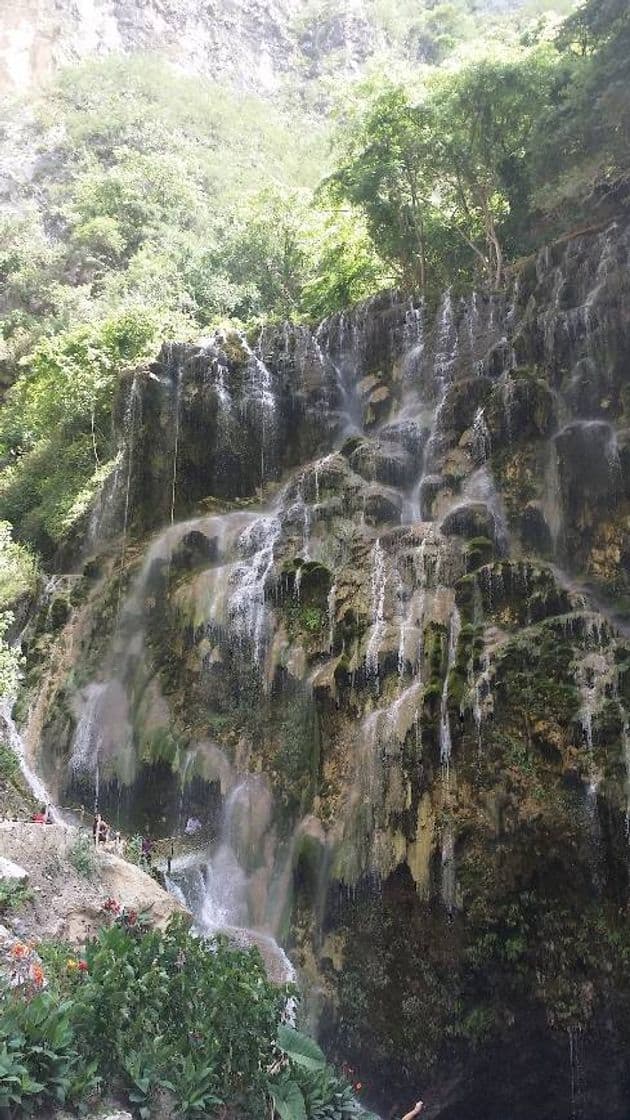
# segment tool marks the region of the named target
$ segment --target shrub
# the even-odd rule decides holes
[[[26,884],[22,881],[12,879],[0,880],[0,915],[4,915],[8,911],[13,910],[17,910],[32,898],[32,893]]]
[[[10,780],[16,776],[19,770],[19,762],[17,756],[8,745],[0,742],[0,778],[4,778]]]
[[[96,875],[97,864],[94,846],[89,837],[85,834],[78,834],[72,843],[68,851],[68,857],[71,864],[80,875],[87,879],[91,879]]]

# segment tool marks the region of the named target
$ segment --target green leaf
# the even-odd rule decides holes
[[[281,1024],[278,1031],[278,1045],[287,1055],[291,1061],[307,1069],[314,1070],[325,1068],[326,1058],[322,1051],[315,1041],[287,1025]]]
[[[304,1098],[300,1088],[294,1081],[288,1079],[279,1082],[273,1086],[272,1092],[274,1108],[281,1120],[307,1120]]]

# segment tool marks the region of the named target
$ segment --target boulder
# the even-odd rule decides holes
[[[18,884],[25,884],[28,879],[28,873],[24,868],[7,858],[0,857],[0,882],[5,883]]]
[[[441,530],[445,536],[459,536],[468,539],[478,538],[495,539],[496,535],[496,527],[495,518],[488,506],[482,503],[470,503],[457,506],[447,514],[442,523]]]
[[[349,462],[352,469],[367,481],[376,481],[392,486],[405,487],[411,485],[418,470],[417,465],[404,448],[397,444],[378,440],[370,441],[366,440],[359,443],[350,455]]]
[[[398,492],[375,486],[369,488],[365,498],[364,507],[366,521],[370,524],[396,523],[400,522],[402,509],[402,500]]]

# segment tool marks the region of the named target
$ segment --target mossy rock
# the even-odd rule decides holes
[[[496,536],[496,526],[494,514],[485,503],[472,502],[459,505],[449,512],[442,521],[441,530],[445,536],[459,536],[470,540],[483,538],[492,541]]]
[[[58,595],[53,600],[50,606],[48,617],[50,628],[54,631],[61,629],[67,622],[71,613],[71,604],[68,598],[63,595]]]
[[[468,542],[465,553],[466,569],[468,573],[474,572],[484,565],[489,563],[493,560],[495,552],[495,546],[493,541],[481,536],[472,539]]]

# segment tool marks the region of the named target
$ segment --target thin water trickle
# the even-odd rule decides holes
[[[171,487],[170,518],[171,525],[174,525],[174,519],[176,496],[178,462],[180,431],[181,394],[182,390],[183,372],[183,368],[182,363],[178,364],[174,400],[174,436],[172,462]]]
[[[476,412],[472,427],[473,439],[472,449],[474,458],[477,463],[481,464],[486,462],[490,456],[491,452],[491,438],[485,416],[485,408],[479,407]]]
[[[461,627],[461,619],[458,609],[454,605],[450,620],[446,669],[441,699],[439,736],[441,765],[448,780],[452,750],[452,743],[449,712],[448,713],[449,680],[451,672],[455,665],[457,644]]]
[[[368,675],[378,683],[379,669],[379,650],[385,628],[385,597],[387,582],[387,575],[385,563],[385,555],[378,537],[372,550],[371,579],[371,631],[366,652],[366,668]]]
[[[334,645],[334,635],[336,619],[336,596],[337,592],[336,583],[332,582],[327,599],[328,625],[328,646],[329,652],[332,652]]]
[[[444,825],[442,831],[441,856],[441,894],[443,903],[448,913],[452,915],[456,908],[456,875],[455,842],[454,830],[451,822],[447,821]]]

